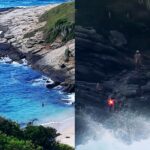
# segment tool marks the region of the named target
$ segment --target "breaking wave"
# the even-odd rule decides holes
[[[85,150],[89,149],[98,150],[142,150],[149,150],[150,136],[150,120],[147,118],[141,115],[131,113],[127,112],[122,112],[122,113],[114,115],[103,123],[103,124],[96,121],[92,120],[92,118],[86,115],[82,116],[86,118],[86,122],[88,125],[88,132],[84,137],[83,144],[77,146],[77,150]]]

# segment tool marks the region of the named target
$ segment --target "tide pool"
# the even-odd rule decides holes
[[[64,94],[66,93],[61,92],[61,89],[56,89],[50,90],[45,87],[45,83],[47,79],[47,78],[41,75],[42,74],[30,68],[30,67],[22,65],[19,64],[14,62],[15,63],[10,64],[0,61],[0,116],[2,116],[8,119],[10,119],[19,123],[26,123],[34,119],[38,119],[38,122],[44,123],[44,121],[63,121],[63,120],[68,118],[74,116],[74,108],[70,105],[65,104],[62,100],[65,99],[69,99],[70,95]],[[44,105],[44,107],[42,107],[42,102]]]
[[[61,3],[70,1],[68,0],[0,0],[0,8],[4,8],[17,7],[21,7],[34,6],[38,6],[50,4]]]

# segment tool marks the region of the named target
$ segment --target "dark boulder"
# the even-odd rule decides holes
[[[47,84],[46,86],[48,89],[52,89],[61,84],[59,83],[61,82],[55,82],[51,84]]]
[[[75,92],[75,84],[70,84],[63,89],[64,92],[71,93]]]

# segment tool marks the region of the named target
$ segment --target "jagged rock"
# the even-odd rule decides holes
[[[2,51],[6,51],[10,49],[11,45],[6,43],[1,43],[0,46],[0,50]]]
[[[59,42],[53,42],[55,43],[51,44],[51,48],[54,49],[56,49],[62,46],[62,43],[61,42],[57,43]]]
[[[67,66],[65,64],[61,64],[60,67],[61,68],[65,68]]]
[[[0,43],[7,43],[7,39],[3,38],[1,40],[0,38]]]
[[[8,40],[12,39],[13,37],[14,39],[14,35],[10,34],[5,34],[4,37]]]
[[[126,86],[122,86],[121,90],[120,88],[120,93],[123,93],[121,94],[127,97],[136,97],[138,89],[138,85],[128,85]]]
[[[16,48],[21,48],[21,45],[17,43],[12,43],[12,45]]]
[[[145,86],[141,86],[143,87],[141,88],[143,93],[145,94],[146,93],[150,93],[150,82],[148,82]]]
[[[48,89],[52,89],[57,86],[60,85],[60,82],[55,82],[51,84],[47,84],[46,86]]]
[[[16,52],[11,51],[9,54],[9,57],[14,61],[19,61],[24,58],[26,57],[23,55],[23,54],[16,51]]]
[[[110,34],[109,38],[112,44],[116,46],[120,47],[127,44],[127,41],[124,35],[120,32],[113,30],[109,32],[111,33]]]
[[[26,44],[25,44],[27,48],[31,48],[36,44],[38,43],[36,39],[30,39],[28,40],[27,40]]]
[[[4,38],[4,32],[2,31],[0,31],[0,38]]]
[[[16,39],[15,38],[11,38],[8,42],[12,43],[16,42]]]
[[[63,91],[68,93],[72,93],[75,92],[75,84],[70,84],[66,87],[65,87]]]

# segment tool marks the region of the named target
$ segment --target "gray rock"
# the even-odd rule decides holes
[[[54,42],[55,43],[51,44],[51,48],[54,49],[56,49],[62,46],[62,43]]]
[[[144,86],[142,86],[142,92],[145,93],[149,93],[150,91],[150,82],[149,82]]]
[[[12,45],[16,48],[21,48],[21,45],[17,43],[12,43]]]
[[[0,31],[0,38],[3,38],[4,36],[4,32],[2,31]]]
[[[38,43],[36,39],[30,39],[28,40],[27,40],[26,44],[25,44],[27,48],[31,48],[36,44]]]
[[[122,33],[118,32],[119,31],[112,30],[111,32],[110,30],[110,34],[109,38],[112,44],[119,47],[127,44],[127,41],[125,37]]]
[[[12,39],[13,37],[14,39],[14,35],[10,34],[5,34],[4,37],[8,40]]]
[[[15,40],[17,39],[13,38],[8,41],[11,43],[13,43],[17,41]]]
[[[136,97],[138,89],[138,85],[125,85],[120,88],[120,93],[125,96],[128,97]]]
[[[0,43],[7,43],[7,39],[3,38],[1,40],[0,38]]]

